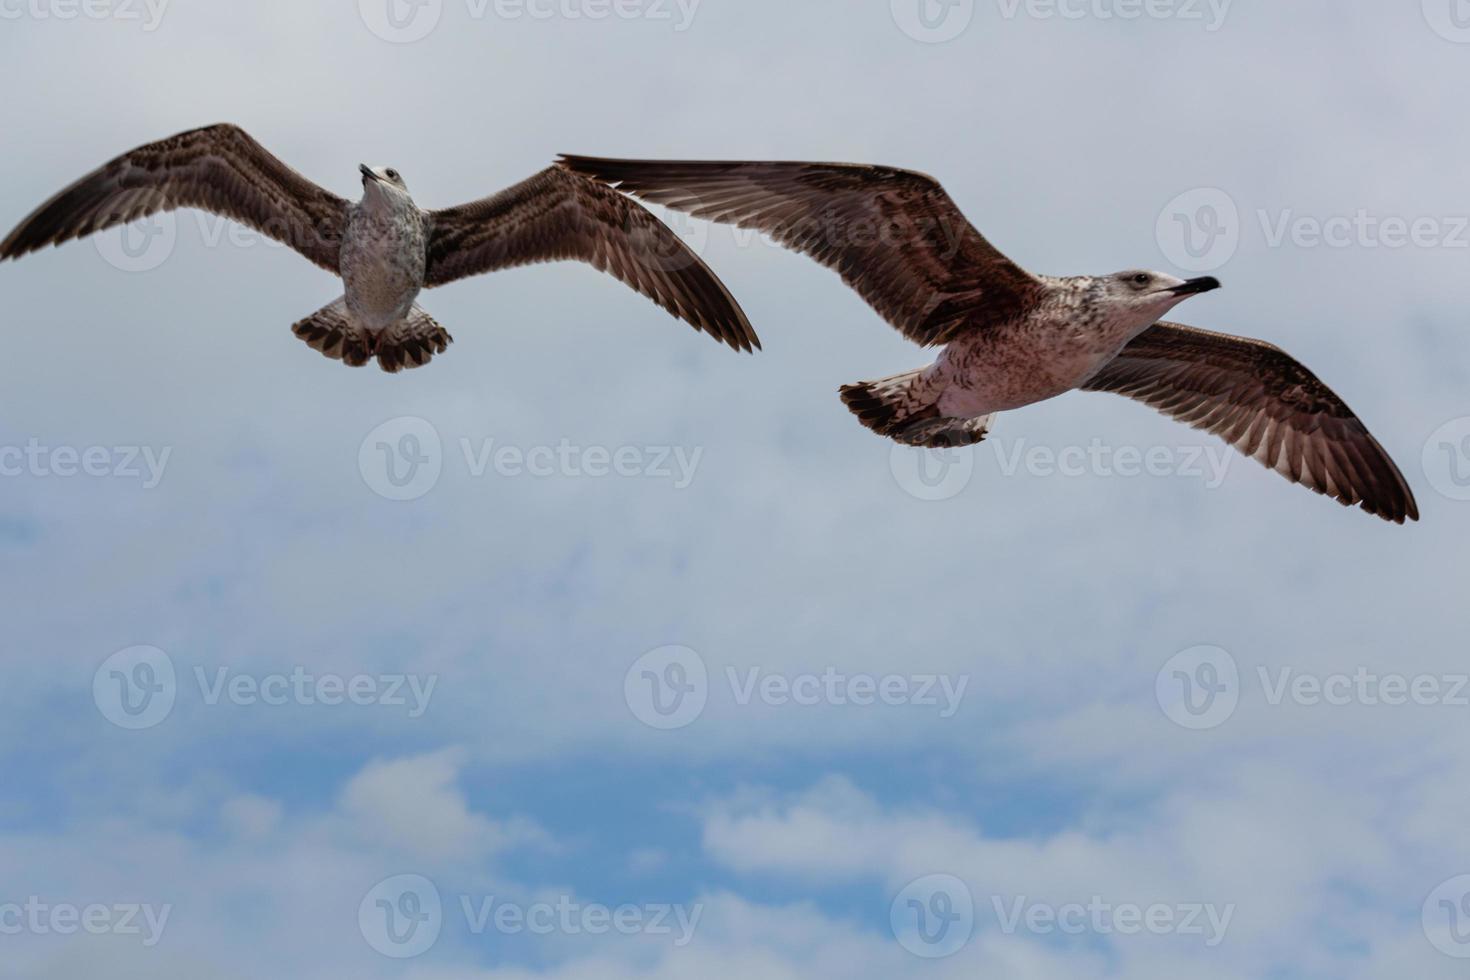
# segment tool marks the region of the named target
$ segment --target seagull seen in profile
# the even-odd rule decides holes
[[[1415,498],[1395,463],[1346,404],[1297,360],[1264,341],[1206,331],[1160,320],[1182,300],[1220,287],[1213,277],[1184,280],[1159,272],[1132,270],[1111,275],[1056,277],[1030,274],[999,252],[970,224],[935,179],[921,173],[879,166],[789,162],[642,161],[563,155],[559,164],[572,172],[605,181],[639,198],[704,218],[758,231],[834,270],[893,326],[920,345],[944,347],[933,365],[887,378],[843,386],[840,397],[864,425],[901,443],[929,447],[968,445],[984,440],[997,414],[1077,390],[1112,392],[1133,398],[1196,428],[1207,430],[1296,483],[1395,523],[1419,519]]]
[[[606,271],[696,328],[739,350],[759,348],[759,341],[737,303],[716,276],[675,234],[639,204],[601,184],[554,166],[491,197],[450,209],[426,211],[415,203],[402,176],[394,168],[360,166],[363,195],[356,204],[339,197],[293,171],[236,125],[220,124],[187,132],[134,149],[93,171],[40,206],[0,244],[0,259],[9,259],[164,211],[193,207],[231,218],[283,243],[344,280],[344,295],[293,326],[293,333],[324,355],[358,367],[374,358],[389,373],[423,365],[453,340],[416,302],[419,291],[477,274],[535,262],[575,259]]]

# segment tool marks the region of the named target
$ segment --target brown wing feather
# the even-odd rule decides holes
[[[927,175],[887,167],[812,163],[765,163],[619,160],[563,155],[559,163],[572,171],[613,183],[635,196],[701,217],[759,231],[833,269],[881,315],[906,336],[924,345],[946,344],[964,332],[1013,318],[1031,299],[1040,284],[988,243],[961,213],[940,185]]]
[[[436,286],[472,275],[529,263],[568,259],[586,262],[612,275],[688,323],[737,349],[752,350],[761,344],[735,299],[704,262],[658,219],[634,201],[594,181],[552,167],[515,186],[481,201],[433,213],[425,285]]]
[[[1084,390],[1109,391],[1138,400],[1192,426],[1211,432],[1296,483],[1396,523],[1420,518],[1414,496],[1397,466],[1347,405],[1298,361],[1269,343],[1168,323],[1158,323],[1133,340],[1116,359],[1084,386]]]
[[[9,259],[163,211],[184,207],[200,208],[238,221],[293,248],[317,264],[336,273],[347,202],[293,171],[237,126],[222,124],[183,133],[142,146],[109,162],[61,191],[26,218],[0,245],[0,259]]]

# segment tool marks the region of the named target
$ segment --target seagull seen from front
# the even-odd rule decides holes
[[[927,175],[889,167],[795,162],[640,161],[564,155],[559,164],[575,173],[598,178],[642,199],[701,217],[759,231],[833,269],[893,326],[920,345],[944,347],[929,367],[842,387],[841,399],[866,427],[904,444],[928,447],[967,445],[983,441],[998,414],[1076,390],[1117,392],[1219,437],[1296,483],[1393,522],[1418,519],[1417,503],[1398,467],[1345,403],[1300,363],[1270,343],[1160,321],[1183,300],[1219,288],[1213,277],[1184,280],[1159,272],[1132,270],[1104,276],[1052,277],[1028,273],[999,252],[970,224],[938,183]]]
[[[363,195],[356,204],[339,197],[290,169],[238,126],[221,124],[186,132],[132,150],[82,178],[39,207],[0,244],[0,259],[9,259],[164,211],[195,207],[233,219],[285,244],[343,279],[344,295],[293,326],[293,333],[324,355],[358,367],[373,359],[388,373],[423,365],[453,340],[416,302],[420,290],[481,273],[542,261],[576,259],[608,272],[686,322],[733,348],[750,351],[760,343],[737,303],[711,270],[669,229],[639,204],[601,184],[554,166],[492,197],[445,210],[427,211],[416,205],[402,176],[394,168],[359,166]]]

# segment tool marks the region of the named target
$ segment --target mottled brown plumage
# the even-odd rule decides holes
[[[877,166],[813,163],[766,163],[618,160],[562,154],[559,163],[571,171],[607,181],[643,199],[701,217],[759,231],[833,269],[880,314],[907,337],[925,346],[950,343],[967,331],[1015,318],[1035,298],[1041,284],[986,241],[933,178],[913,171]]]
[[[468,276],[525,264],[568,259],[586,262],[612,275],[675,315],[733,347],[749,351],[760,347],[759,340],[730,293],[708,267],[670,229],[635,202],[599,183],[553,167],[488,198],[457,207],[430,212],[430,234],[425,285],[430,288]]]
[[[1269,344],[1155,321],[1183,298],[1220,287],[1212,276],[1189,281],[1138,270],[1102,277],[1034,276],[1012,263],[969,224],[937,182],[921,174],[887,167],[813,163],[646,161],[562,156],[561,166],[608,182],[639,197],[702,217],[768,233],[777,241],[837,270],[887,321],[921,345],[945,344],[936,362],[924,369],[841,387],[842,400],[864,426],[904,444],[937,448],[972,444],[985,438],[997,413],[1080,388],[1121,393],[1218,435],[1291,480],[1393,522],[1419,517],[1413,495],[1398,468],[1345,404],[1300,364]]]
[[[719,279],[683,242],[639,204],[597,182],[552,167],[499,194],[459,207],[429,213],[414,203],[397,171],[360,166],[365,197],[357,203],[340,198],[293,171],[237,126],[222,124],[186,132],[134,149],[81,178],[34,211],[0,245],[0,259],[9,259],[161,212],[193,207],[229,217],[285,244],[344,279],[345,295],[294,326],[295,334],[329,357],[357,366],[375,357],[387,372],[420,366],[447,347],[451,336],[414,303],[421,288],[517,265],[562,259],[581,260],[611,274],[704,333],[746,352],[759,347],[758,336]]]
[[[186,207],[207,210],[233,219],[293,248],[318,265],[336,273],[348,203],[292,170],[237,126],[222,124],[182,133],[132,150],[86,175],[36,209],[0,245],[0,259],[9,259],[157,213]]]
[[[1395,463],[1346,404],[1304,366],[1276,346],[1260,341],[1161,321],[1142,333],[1085,386],[1083,390],[1112,392],[1136,399],[1180,421],[1221,437],[1235,447],[1296,483],[1396,523],[1420,518],[1412,491]]]

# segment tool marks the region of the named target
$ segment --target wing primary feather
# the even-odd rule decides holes
[[[348,204],[283,164],[238,126],[221,124],[181,133],[137,148],[103,165],[53,196],[24,219],[0,244],[0,259],[14,259],[48,245],[57,245],[157,213],[186,207],[209,211],[240,222],[290,246],[320,266],[336,272]]]
[[[966,219],[936,180],[921,173],[888,167],[797,162],[669,161],[621,160],[563,154],[558,163],[563,169],[605,182],[639,198],[705,218],[755,230],[837,272],[876,311],[907,337],[924,345],[946,344],[968,332],[1019,316],[1039,293],[1041,283],[994,248]]]
[[[1222,437],[1241,452],[1296,483],[1397,524],[1419,519],[1418,505],[1398,466],[1345,403],[1299,362],[1271,344],[1170,323],[1158,323],[1141,334],[1084,387],[1088,390],[1108,391],[1136,399],[1176,419]]]
[[[458,207],[432,212],[426,285],[437,286],[472,275],[525,264],[558,260],[579,260],[613,276],[695,328],[738,350],[752,351],[760,347],[759,339],[734,297],[703,260],[667,227],[637,202],[601,184],[554,166],[496,195]]]

